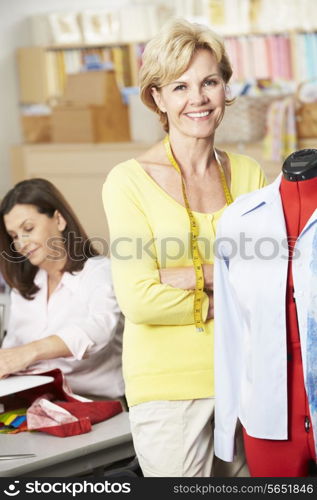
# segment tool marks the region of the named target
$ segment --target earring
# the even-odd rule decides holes
[[[225,84],[225,98],[226,100],[230,100],[232,99],[231,88],[228,84]]]

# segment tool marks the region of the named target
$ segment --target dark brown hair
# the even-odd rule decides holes
[[[6,230],[4,222],[4,215],[8,214],[16,204],[25,204],[35,206],[38,212],[52,218],[57,210],[62,215],[66,222],[66,226],[62,234],[63,241],[66,249],[67,260],[62,272],[73,272],[82,270],[87,259],[99,255],[98,251],[94,248],[86,233],[74,212],[60,191],[50,181],[39,178],[35,178],[17,183],[5,196],[0,205],[0,270],[5,280],[11,288],[16,288],[25,299],[32,300],[39,289],[33,280],[39,268],[33,265],[24,257],[15,250],[13,240]]]

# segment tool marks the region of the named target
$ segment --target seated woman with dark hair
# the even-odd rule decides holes
[[[0,351],[0,378],[28,369],[43,371],[59,368],[65,376],[70,387],[75,393],[108,398],[117,398],[124,395],[124,386],[121,370],[121,355],[123,318],[117,303],[113,289],[109,259],[98,254],[69,204],[53,184],[43,179],[32,179],[20,182],[6,194],[0,206],[0,270],[8,285],[12,287],[9,326]]]

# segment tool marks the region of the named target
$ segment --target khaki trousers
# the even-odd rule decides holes
[[[145,477],[209,477],[213,476],[224,477],[249,477],[245,462],[242,434],[239,435],[236,460],[230,464],[214,458],[213,438],[214,418],[214,398],[205,399],[172,401],[152,401],[130,407],[129,414],[134,445],[141,469]]]

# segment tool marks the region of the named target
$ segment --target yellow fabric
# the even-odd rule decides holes
[[[167,193],[150,177],[136,160],[132,159],[113,167],[103,187],[103,200],[110,231],[113,280],[118,302],[126,318],[123,345],[123,368],[127,398],[129,406],[152,400],[175,400],[205,398],[214,396],[213,351],[213,320],[207,321],[204,334],[195,331],[193,308],[194,293],[160,283],[159,268],[169,267],[192,266],[189,237],[190,233],[189,221],[186,209]],[[246,156],[228,153],[231,165],[231,192],[234,199],[241,194],[263,187],[266,182],[263,172],[256,161]],[[199,250],[204,263],[213,263],[212,247],[214,242],[216,225],[224,208],[212,214],[193,212],[199,227]],[[203,319],[207,317],[208,299],[206,293],[203,302]]]

